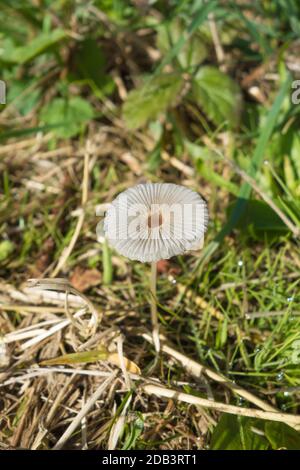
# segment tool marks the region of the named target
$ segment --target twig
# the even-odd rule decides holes
[[[209,13],[208,18],[209,26],[211,31],[212,39],[214,44],[217,60],[219,64],[222,71],[226,72],[225,58],[225,54],[221,43],[217,27],[214,17],[214,13]]]
[[[263,411],[235,406],[213,401],[177,391],[172,389],[169,389],[155,385],[146,385],[141,388],[148,394],[154,394],[160,397],[164,397],[181,401],[187,403],[217,410],[223,412],[236,415],[281,422],[287,424],[295,429],[300,429],[300,416],[287,414],[279,412]]]
[[[224,385],[240,396],[264,410],[267,411],[277,412],[276,408],[260,399],[251,393],[241,387],[227,378],[207,367],[191,359],[167,345],[162,343],[161,347],[162,351],[168,354],[172,357],[179,361],[184,368],[195,377],[198,378],[203,374],[215,381]],[[141,334],[145,340],[152,343],[152,338],[148,333]],[[164,338],[160,335],[161,339]]]

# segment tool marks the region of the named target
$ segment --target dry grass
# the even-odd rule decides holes
[[[1,291],[2,361],[5,368],[1,374],[1,440],[7,446],[36,449],[59,448],[114,448],[125,442],[132,430],[143,422],[138,447],[154,448],[189,449],[204,448],[208,434],[218,419],[218,405],[215,401],[222,402],[220,410],[264,417],[264,412],[256,409],[255,405],[281,420],[294,426],[300,423],[298,417],[281,413],[274,407],[247,391],[241,392],[235,384],[229,385],[219,372],[191,368],[186,355],[165,354],[156,361],[154,349],[142,337],[149,325],[150,312],[147,303],[149,292],[144,266],[133,264],[112,256],[115,280],[111,286],[101,286],[101,277],[97,285],[84,297],[61,280],[44,281],[40,283],[40,290],[24,285],[14,287],[14,269],[18,272],[16,286],[20,280],[20,268],[11,262],[11,283],[2,282]],[[95,236],[96,218],[93,211],[96,204],[107,202],[120,190],[139,180],[133,173],[131,159],[125,164],[108,163],[108,155],[114,142],[113,156],[121,154],[126,142],[110,138],[117,133],[114,128],[96,133],[89,140],[93,144],[90,160],[84,159],[84,149],[76,148],[58,165],[57,157],[49,157],[48,152],[43,150],[43,142],[32,142],[19,153],[13,162],[15,179],[19,179],[21,170],[23,184],[14,188],[10,226],[14,229],[25,187],[30,187],[27,204],[23,208],[23,217],[30,211],[32,228],[43,227],[43,239],[23,273],[24,280],[33,275],[43,277],[57,271],[56,266],[61,266],[63,275],[70,278],[77,263],[84,265],[101,250]],[[222,320],[223,314],[205,300],[183,292],[181,283],[173,284],[173,274],[162,273],[164,309],[169,310],[166,336],[174,340],[168,328],[180,331],[182,306],[177,314],[173,311],[176,294],[184,295],[182,302],[200,322],[207,313]],[[118,352],[118,338],[121,338],[125,356],[141,368],[142,376],[125,373],[121,358],[117,369],[107,360],[84,364],[41,367],[40,362],[72,352],[89,351],[102,345],[111,353]],[[67,221],[73,228],[61,253],[62,263],[48,265],[49,253],[42,248],[50,233]],[[104,182],[113,165],[116,170],[115,179],[120,183],[103,190],[86,192],[85,199],[80,198],[81,177],[84,173],[84,161],[88,167],[89,181],[95,165],[100,169],[99,179]],[[167,175],[163,167],[160,177],[195,187],[200,181],[181,173]],[[253,410],[229,406],[230,389],[254,404]],[[142,157],[142,144],[138,135],[133,150],[135,167],[145,174]],[[176,402],[168,392],[163,399],[160,392],[166,386],[178,390]],[[210,397],[211,402],[180,392],[191,386],[194,393]],[[85,214],[74,240],[76,218],[79,209]],[[61,198],[73,206],[65,209],[50,189],[55,188]],[[197,255],[186,259],[191,269],[197,264]],[[208,196],[210,189],[203,187],[202,192]],[[40,211],[41,206],[49,209],[47,214]],[[69,190],[65,185],[66,174],[69,179]],[[37,189],[36,183],[43,184],[43,190]],[[217,384],[223,380],[228,387]],[[48,218],[53,221],[45,223]]]

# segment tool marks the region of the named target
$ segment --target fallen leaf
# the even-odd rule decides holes
[[[139,367],[132,361],[124,357],[124,362],[126,370],[129,372],[139,375],[141,374],[141,371]],[[120,359],[118,354],[116,353],[110,353],[107,358],[108,361],[120,367],[121,367]]]
[[[85,269],[78,266],[74,270],[70,279],[71,284],[75,287],[78,291],[83,292],[87,290],[92,287],[99,285],[101,281],[101,274],[96,268],[90,269]]]
[[[157,262],[157,270],[159,274],[164,274],[169,273],[167,274],[177,275],[181,273],[181,270],[179,266],[172,265],[172,264],[170,261],[166,260],[161,260]]]
[[[167,273],[169,269],[170,265],[170,262],[167,260],[159,260],[157,263],[157,272],[160,273]]]

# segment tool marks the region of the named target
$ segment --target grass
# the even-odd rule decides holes
[[[0,409],[0,448],[53,449],[255,449],[300,448],[299,427],[300,361],[299,234],[300,221],[299,106],[291,102],[291,82],[296,79],[299,22],[282,1],[249,5],[245,2],[198,2],[190,0],[142,7],[126,2],[93,2],[88,6],[54,2],[46,14],[29,1],[15,2],[14,9],[1,5],[0,22],[6,29],[1,38],[1,78],[8,83],[8,98],[0,114]],[[171,182],[195,189],[208,201],[210,220],[203,250],[158,263],[157,300],[162,349],[158,358],[151,341],[150,266],[122,258],[96,235],[100,209],[126,188],[146,180]],[[26,283],[31,278],[39,279],[40,291],[29,288]],[[54,45],[49,31],[61,29],[60,38]],[[8,8],[14,21],[6,21]],[[26,56],[19,48],[27,44]],[[297,1],[289,3],[298,11]]]

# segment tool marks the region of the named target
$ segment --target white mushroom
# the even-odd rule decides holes
[[[153,330],[153,340],[157,354],[160,350],[159,329],[158,323],[156,293],[157,261],[187,252],[199,248],[202,244],[208,221],[208,213],[206,203],[198,193],[182,186],[168,183],[148,183],[138,185],[123,192],[109,205],[104,221],[104,231],[106,239],[119,253],[133,260],[144,262],[151,262],[151,282],[150,286],[151,296],[151,315]]]
[[[168,183],[151,183],[147,184],[140,184],[123,192],[111,203],[104,220],[104,227],[105,235],[111,245],[121,254],[133,260],[144,262],[151,262],[172,257],[193,249],[201,243],[207,227],[208,217],[207,207],[205,202],[198,193],[182,186]]]

